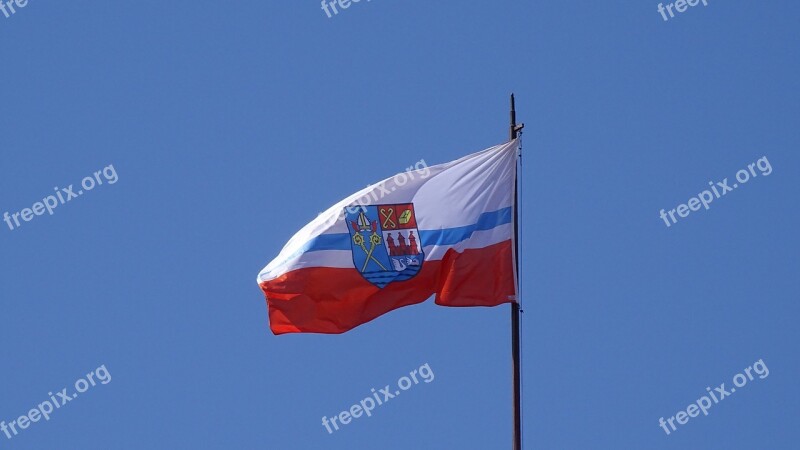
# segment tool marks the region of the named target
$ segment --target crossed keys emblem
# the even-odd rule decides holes
[[[381,237],[377,232],[377,223],[373,221],[371,224],[362,211],[358,219],[358,223],[353,222],[354,231],[353,240],[354,244],[360,247],[366,254],[366,259],[360,272],[365,272],[370,261],[374,261],[379,267],[385,271],[387,270],[375,257],[373,253],[377,245],[381,244]],[[360,234],[364,231],[372,231],[369,237],[370,245],[369,250],[366,246],[364,237]]]
[[[383,226],[384,229],[391,228],[395,228],[396,224],[393,219],[394,212],[394,208],[390,208],[386,209],[382,208],[380,210],[381,215],[384,217]]]

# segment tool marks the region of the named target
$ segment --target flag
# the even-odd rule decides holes
[[[291,238],[277,257],[259,273],[257,280],[267,300],[271,331],[276,334],[304,332],[325,333],[342,333],[395,309],[422,302],[434,295],[436,304],[444,306],[493,306],[516,301],[516,276],[514,258],[517,139],[447,163],[401,173],[366,188],[337,203],[304,227]]]

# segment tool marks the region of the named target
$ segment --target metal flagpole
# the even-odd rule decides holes
[[[520,340],[520,312],[519,297],[518,295],[516,301],[511,303],[512,350],[513,382],[513,450],[522,450],[521,394]],[[517,283],[519,287],[519,257],[518,204],[517,196],[519,191],[517,177],[515,177],[514,210],[514,232],[515,266],[517,269]],[[510,139],[515,140],[525,124],[516,124],[515,98],[512,92],[510,99]]]

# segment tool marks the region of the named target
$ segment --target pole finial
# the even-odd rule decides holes
[[[514,140],[518,137],[518,133],[524,128],[524,124],[517,124],[516,121],[515,100],[515,96],[513,91],[510,96],[510,134],[510,140]]]

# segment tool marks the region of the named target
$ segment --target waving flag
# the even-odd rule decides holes
[[[491,306],[516,301],[516,277],[513,252],[516,162],[519,141],[515,140],[448,163],[429,167],[426,173],[401,173],[356,193],[334,205],[296,233],[276,258],[259,273],[258,282],[267,299],[271,331],[276,334],[299,332],[342,333],[397,308],[422,302],[434,295],[436,304],[447,306]]]

